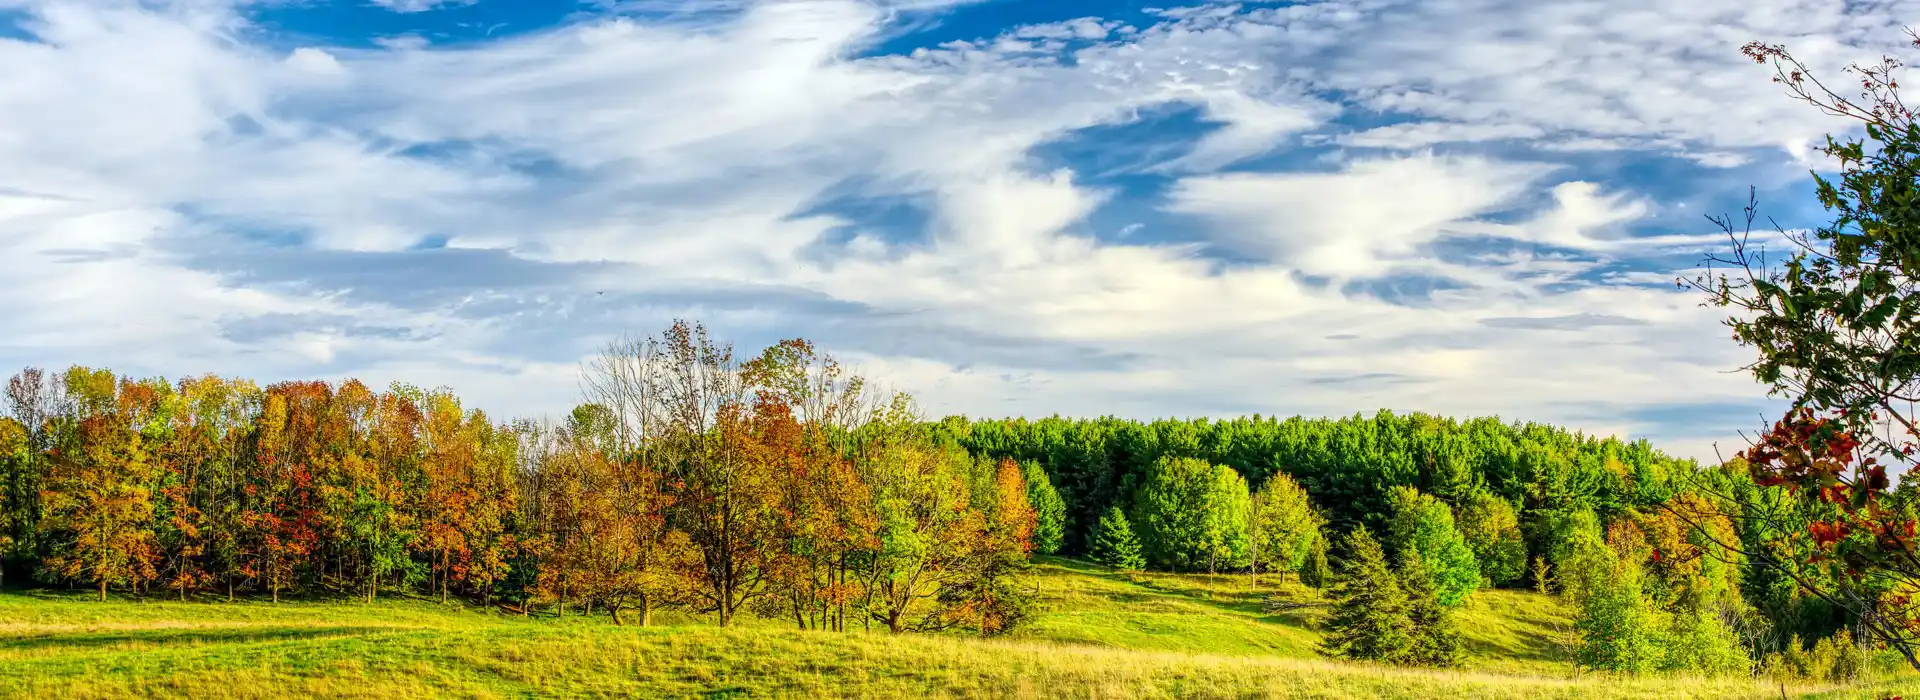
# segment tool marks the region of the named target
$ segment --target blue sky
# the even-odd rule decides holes
[[[1820,224],[1807,171],[1828,168],[1807,147],[1842,124],[1787,99],[1737,48],[1750,39],[1783,43],[1826,72],[1902,48],[1900,19],[1920,18],[1920,0],[1343,0],[1188,4],[932,0],[0,0],[0,276],[0,364],[89,364],[174,378],[211,371],[269,380],[316,377],[445,384],[496,416],[556,414],[576,400],[578,362],[615,334],[655,332],[676,316],[699,318],[746,349],[805,335],[940,415],[1342,415],[1385,408],[1558,422],[1705,458],[1778,410],[1739,368],[1748,357],[1698,297],[1673,287],[1719,241],[1704,215],[1736,212],[1756,186],[1765,212],[1789,227]]]

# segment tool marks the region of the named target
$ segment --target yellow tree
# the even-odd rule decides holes
[[[151,484],[152,474],[143,440],[119,409],[112,376],[76,367],[67,374],[69,397],[81,414],[67,443],[54,450],[49,477],[41,496],[47,514],[43,526],[56,544],[47,567],[63,577],[95,584],[103,602],[111,585],[139,585],[156,577]]]

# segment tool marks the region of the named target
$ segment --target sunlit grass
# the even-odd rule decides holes
[[[1483,591],[1460,616],[1474,667],[1448,672],[1414,671],[1313,659],[1318,611],[1267,616],[1245,576],[1126,575],[1067,560],[1047,560],[1039,570],[1043,609],[1030,626],[1005,641],[943,636],[800,632],[769,620],[723,630],[683,616],[655,628],[616,627],[604,616],[536,619],[419,599],[359,602],[243,602],[90,601],[84,595],[0,593],[0,695],[28,698],[243,698],[306,696],[356,698],[686,697],[1249,698],[1773,698],[1782,689],[1746,679],[1620,678],[1575,674],[1553,635],[1570,622],[1553,599],[1521,592]],[[1848,699],[1920,694],[1920,684],[1907,677],[1867,687],[1786,689],[1788,694]],[[1285,594],[1305,599],[1313,593],[1288,582]]]

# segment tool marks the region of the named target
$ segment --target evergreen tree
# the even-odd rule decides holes
[[[1033,462],[1022,462],[1021,466],[1025,480],[1029,503],[1037,517],[1033,538],[1033,552],[1039,554],[1053,554],[1059,551],[1064,541],[1066,518],[1066,505],[1044,470]]]
[[[1432,573],[1417,552],[1409,552],[1401,559],[1400,580],[1407,596],[1414,640],[1406,662],[1413,665],[1441,667],[1453,667],[1461,665],[1462,657],[1459,636],[1448,607],[1441,604]]]
[[[1327,622],[1327,634],[1320,649],[1323,654],[1340,658],[1401,663],[1408,659],[1416,644],[1409,602],[1406,593],[1392,570],[1380,545],[1363,526],[1354,530],[1344,542],[1349,554],[1342,563],[1342,577],[1333,591],[1334,608]]]
[[[1299,573],[1301,582],[1316,589],[1322,589],[1327,585],[1332,577],[1326,554],[1326,542],[1324,537],[1316,540],[1308,556]]]
[[[1125,515],[1118,506],[1113,506],[1103,515],[1090,538],[1088,553],[1093,560],[1119,570],[1138,570],[1145,566],[1139,541]]]

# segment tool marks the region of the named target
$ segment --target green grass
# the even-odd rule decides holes
[[[1033,623],[1009,639],[989,641],[951,636],[808,633],[763,620],[735,629],[718,629],[684,618],[653,628],[615,627],[604,617],[541,620],[417,599],[378,602],[188,602],[117,600],[103,604],[79,594],[0,594],[0,696],[28,698],[114,698],[134,696],[220,698],[311,696],[352,698],[689,697],[928,697],[1489,698],[1780,698],[1781,689],[1743,679],[1619,678],[1575,674],[1560,638],[1571,625],[1564,607],[1550,597],[1507,591],[1478,592],[1460,619],[1474,665],[1456,672],[1415,671],[1313,659],[1320,611],[1267,615],[1245,576],[1124,575],[1069,560],[1046,559],[1039,568],[1043,608]],[[1875,699],[1890,694],[1920,695],[1920,676],[1903,675],[1851,688],[1788,688],[1788,696]],[[1291,584],[1280,588],[1286,596],[1310,600],[1313,592]]]

